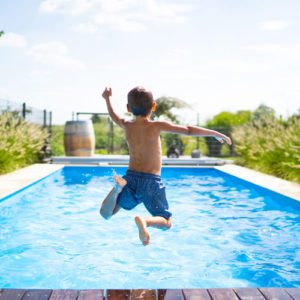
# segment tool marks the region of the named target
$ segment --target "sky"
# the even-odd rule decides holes
[[[193,125],[199,113],[201,123],[222,111],[253,110],[262,104],[273,107],[278,115],[289,116],[297,112],[300,107],[300,0],[0,0],[0,27],[5,33],[0,39],[0,98],[18,102],[25,102],[30,106],[53,111],[53,124],[61,124],[72,119],[72,112],[107,112],[105,102],[101,97],[104,87],[112,87],[113,94],[112,103],[119,114],[126,113],[127,92],[134,87],[141,86],[151,90],[155,98],[166,96],[179,98],[190,104],[191,108],[177,111],[183,123]]]

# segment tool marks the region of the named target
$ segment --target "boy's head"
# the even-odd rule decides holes
[[[128,107],[132,113],[136,116],[147,116],[151,113],[155,106],[153,97],[152,92],[142,87],[136,87],[131,90],[128,94]]]

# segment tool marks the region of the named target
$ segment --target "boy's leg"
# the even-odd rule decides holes
[[[118,212],[120,208],[117,204],[117,199],[123,188],[126,184],[126,180],[116,175],[115,174],[114,179],[116,183],[115,187],[113,188],[104,200],[102,204],[100,209],[100,213],[103,218],[108,219],[113,215]]]
[[[147,232],[147,227],[154,227],[162,229],[168,229],[170,228],[172,224],[171,222],[171,218],[166,219],[163,217],[158,216],[150,217],[145,217],[135,216],[135,221],[139,230],[140,241],[141,240],[143,244],[144,245],[148,245],[150,241],[150,235],[148,231]]]

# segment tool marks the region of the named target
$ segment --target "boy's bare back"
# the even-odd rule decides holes
[[[161,175],[161,167],[162,157],[160,135],[161,130],[159,124],[161,122],[150,121],[149,119],[141,117],[137,117],[136,120],[129,122],[125,122],[124,127],[125,132],[130,154],[129,169],[135,171],[154,174]]]

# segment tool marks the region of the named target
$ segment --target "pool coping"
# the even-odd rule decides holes
[[[164,168],[207,168],[213,168],[237,177],[281,194],[294,199],[300,201],[300,185],[296,183],[288,181],[250,169],[232,164],[227,164],[222,166],[169,166],[164,166]],[[90,166],[92,165],[73,164],[69,165],[61,164],[35,164],[28,167],[3,175],[0,175],[0,199],[5,198],[27,187],[57,171],[65,166]],[[108,166],[108,165],[97,166],[97,167]],[[119,166],[124,167],[124,164]],[[114,165],[116,168],[118,165]]]

